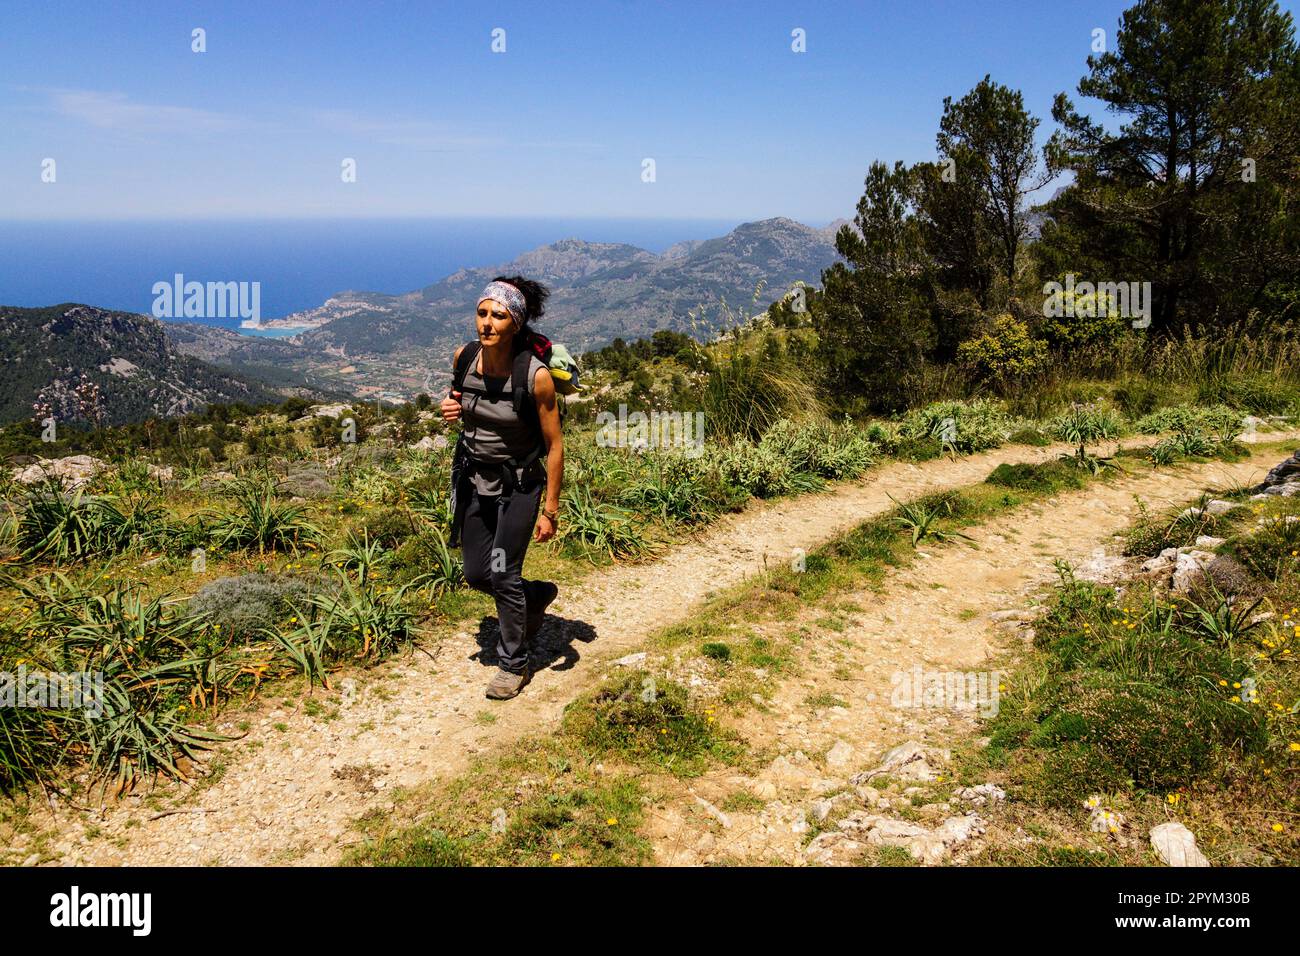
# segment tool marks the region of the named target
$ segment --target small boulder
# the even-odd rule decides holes
[[[825,757],[826,767],[831,768],[843,768],[848,766],[852,763],[855,753],[853,747],[843,740],[837,740],[827,753]]]
[[[1207,867],[1211,865],[1209,861],[1199,849],[1194,835],[1182,823],[1175,821],[1162,824],[1152,828],[1150,832],[1150,842],[1153,849],[1166,865],[1178,867]]]
[[[328,405],[316,405],[311,407],[309,411],[312,416],[319,417],[327,417],[333,419],[337,419],[349,411],[349,406],[341,404],[332,404]]]
[[[850,778],[850,784],[854,786],[869,783],[872,777],[886,775],[915,780],[926,781],[932,780],[936,775],[929,762],[930,757],[925,749],[916,741],[909,741],[892,749],[885,755],[881,764],[873,770],[857,774]]]
[[[1206,502],[1203,508],[1189,507],[1182,512],[1181,516],[1190,517],[1221,516],[1241,506],[1237,503],[1218,499],[1213,499]]]
[[[805,860],[812,864],[827,866],[850,866],[865,847],[843,831],[831,831],[819,835],[810,842],[804,850]]]
[[[1190,591],[1195,584],[1200,580],[1206,568],[1217,557],[1212,552],[1191,551],[1186,553],[1181,552],[1177,554],[1172,583],[1174,590],[1183,593]]]
[[[1107,554],[1105,550],[1100,548],[1095,550],[1090,558],[1080,563],[1074,570],[1074,575],[1077,580],[1100,584],[1114,584],[1125,576],[1128,563],[1123,557]]]
[[[1281,485],[1300,477],[1300,450],[1297,450],[1291,457],[1286,459],[1270,470],[1262,483],[1254,490],[1262,492],[1269,487]]]
[[[972,787],[962,787],[954,791],[954,796],[964,802],[977,806],[990,802],[997,803],[1005,800],[1007,793],[993,783],[985,783]]]
[[[1156,556],[1144,561],[1140,566],[1140,571],[1146,574],[1169,573],[1174,569],[1179,552],[1177,548],[1170,547],[1163,550]]]
[[[75,488],[86,483],[107,466],[106,462],[89,455],[76,455],[57,459],[41,459],[32,464],[13,470],[13,479],[20,484],[33,484],[47,479],[55,479],[68,488]]]

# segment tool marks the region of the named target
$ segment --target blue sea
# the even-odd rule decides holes
[[[271,319],[320,305],[331,295],[348,289],[401,294],[433,283],[458,270],[503,263],[526,251],[564,238],[625,243],[659,253],[678,241],[722,236],[741,223],[737,220],[511,219],[208,221],[66,221],[58,222],[0,221],[0,305],[33,307],[75,302],[125,311],[151,313],[154,284],[182,274],[187,282],[260,282],[262,319]],[[239,318],[190,320],[238,330]],[[284,330],[262,330],[259,334],[292,334]]]

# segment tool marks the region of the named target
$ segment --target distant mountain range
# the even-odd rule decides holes
[[[41,308],[0,307],[0,423],[33,418],[36,402],[46,403],[59,423],[77,418],[78,398],[75,391],[83,382],[97,387],[105,423],[116,424],[156,416],[172,416],[198,410],[210,403],[263,403],[283,401],[287,394],[321,395],[309,389],[279,389],[266,379],[218,367],[187,354],[169,336],[193,334],[164,324],[150,316],[71,304]],[[289,375],[301,383],[302,377],[291,371]]]
[[[83,377],[100,388],[107,421],[119,422],[186,413],[213,402],[278,402],[289,394],[335,398],[344,395],[389,400],[439,388],[453,347],[471,337],[471,319],[479,290],[496,274],[522,274],[545,283],[553,290],[540,328],[576,353],[600,347],[619,337],[632,340],[665,328],[707,338],[721,325],[724,301],[734,318],[747,318],[784,294],[797,280],[819,285],[821,272],[838,260],[833,238],[844,220],[818,230],[783,217],[741,225],[723,237],[678,242],[660,255],[631,245],[566,239],[527,252],[512,261],[454,273],[425,288],[400,294],[340,291],[318,307],[277,321],[276,325],[310,325],[311,329],[290,339],[254,337],[199,323],[162,323],[152,317],[73,304],[34,309],[0,306],[0,422],[31,418],[36,400],[52,402],[65,419],[77,405],[74,391]]]
[[[721,238],[680,242],[659,255],[631,245],[565,239],[533,250],[509,262],[457,272],[429,286],[402,294],[349,291],[338,293],[320,307],[285,318],[284,323],[317,326],[293,340],[312,351],[328,350],[339,356],[379,355],[426,348],[445,349],[468,338],[477,294],[494,275],[521,274],[545,283],[553,290],[541,328],[577,352],[600,347],[619,337],[634,339],[664,328],[697,334],[718,322],[722,301],[742,316],[763,309],[798,280],[819,284],[821,271],[839,259],[833,241],[841,221],[819,230],[782,217],[743,224]]]

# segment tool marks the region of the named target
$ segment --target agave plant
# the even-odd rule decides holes
[[[327,556],[327,561],[342,569],[355,572],[362,587],[368,583],[374,570],[391,563],[392,553],[384,548],[380,541],[370,541],[368,531],[364,530],[360,540],[350,531],[345,545],[330,552]]]
[[[422,483],[409,486],[406,492],[406,502],[412,513],[440,529],[449,529],[452,521],[449,496],[445,487],[441,485],[435,486]]]
[[[424,574],[421,579],[431,588],[439,592],[452,590],[462,585],[464,581],[463,567],[461,559],[449,546],[442,530],[435,526],[420,534],[419,539],[432,569]]]
[[[328,689],[328,665],[346,649],[354,649],[356,658],[370,662],[391,654],[412,641],[414,614],[405,604],[406,593],[425,582],[423,578],[417,578],[399,587],[379,587],[373,582],[361,583],[340,569],[337,588],[330,592],[313,594],[295,608],[296,627],[286,632],[267,629],[310,682],[318,681]]]
[[[1168,439],[1163,439],[1150,447],[1149,456],[1154,466],[1162,466],[1171,464],[1177,460],[1179,452],[1177,446]]]
[[[232,483],[229,493],[234,503],[233,511],[214,514],[211,529],[213,543],[219,547],[257,547],[259,553],[284,549],[296,552],[300,544],[319,537],[320,529],[304,518],[305,508],[301,505],[277,501],[277,482],[267,472],[243,476]]]
[[[1113,457],[1101,457],[1090,454],[1086,449],[1087,444],[1117,438],[1120,432],[1120,421],[1118,415],[1109,409],[1089,404],[1074,403],[1071,408],[1052,422],[1051,429],[1058,438],[1077,446],[1075,454],[1061,456],[1065,460],[1069,460],[1096,475],[1105,467],[1114,466]]]
[[[49,478],[34,486],[29,492],[17,522],[16,538],[19,552],[25,560],[32,561],[44,559],[60,562],[117,550],[129,535],[126,517],[107,499],[86,495],[84,488],[65,493],[59,479]]]
[[[639,558],[650,552],[650,546],[641,533],[632,523],[632,515],[627,509],[595,500],[588,486],[576,486],[565,495],[565,510],[568,520],[565,538],[578,541],[597,552],[604,552],[612,559],[623,557]]]
[[[46,670],[59,673],[77,672],[98,678],[92,697],[79,709],[47,710],[40,724],[27,726],[20,742],[13,735],[19,721],[5,720],[6,739],[0,745],[10,775],[15,767],[40,780],[57,764],[48,762],[52,740],[67,760],[80,760],[106,781],[115,776],[121,790],[141,777],[160,773],[182,775],[175,761],[180,756],[196,757],[198,750],[225,738],[187,725],[183,714],[212,670],[210,657],[197,648],[205,621],[185,614],[159,596],[145,597],[138,586],[114,587],[98,595],[84,590],[60,573],[27,582],[8,579],[6,583],[31,601],[37,612],[24,622],[24,654]],[[44,763],[32,764],[32,755],[41,755]]]
[[[1213,607],[1204,607],[1199,604],[1190,604],[1194,625],[1197,631],[1214,641],[1226,645],[1243,639],[1262,624],[1262,620],[1252,620],[1263,599],[1257,599],[1248,605],[1244,604],[1234,609],[1232,602],[1216,588],[1212,586]]]
[[[938,500],[922,500],[903,503],[889,495],[890,499],[897,507],[897,515],[892,519],[898,527],[910,533],[912,543],[914,547],[924,538],[931,537],[938,541],[945,541],[953,537],[973,540],[970,536],[960,532],[946,530],[938,527],[937,522],[952,514],[952,497],[944,497]]]

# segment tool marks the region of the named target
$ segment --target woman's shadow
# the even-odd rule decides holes
[[[541,628],[532,640],[529,655],[531,668],[534,673],[545,669],[570,670],[579,662],[580,655],[573,642],[591,643],[598,637],[595,628],[587,622],[546,614]],[[481,619],[476,637],[480,649],[470,657],[477,658],[484,667],[496,667],[499,662],[497,647],[500,634],[498,618],[493,615]]]

